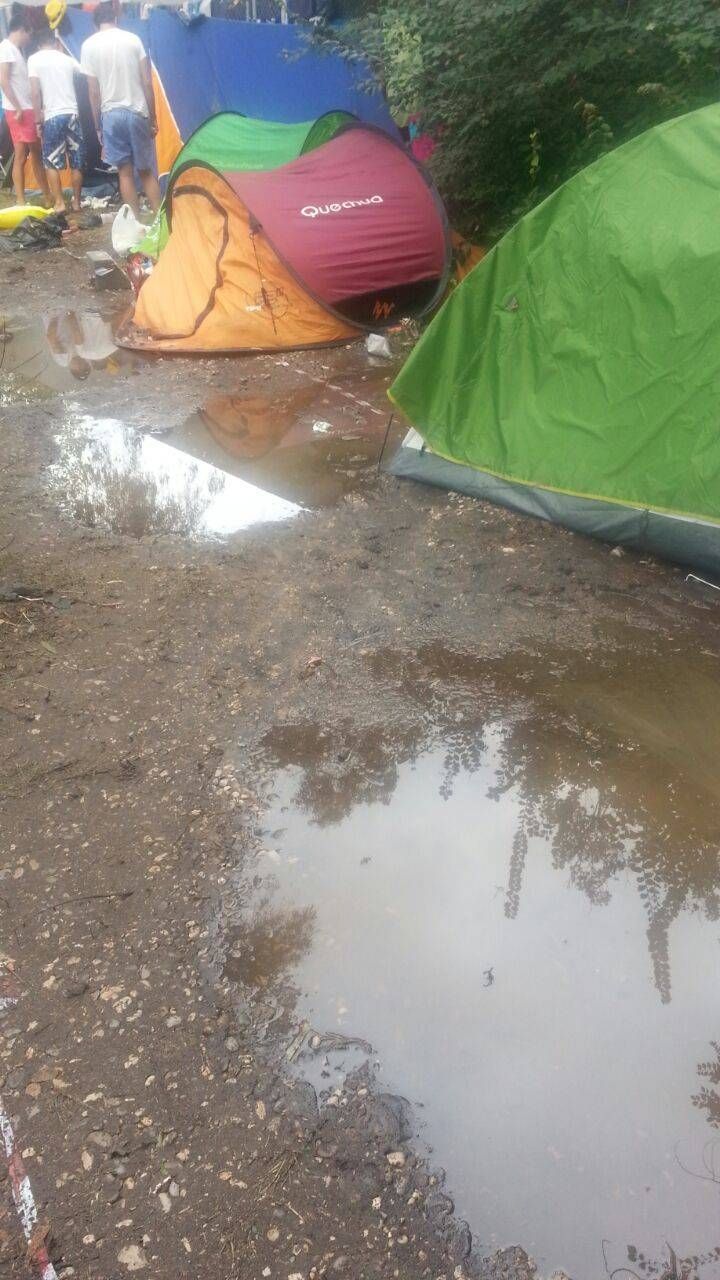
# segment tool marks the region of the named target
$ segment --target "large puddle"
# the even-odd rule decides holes
[[[720,1277],[720,1011],[720,884],[719,679],[715,657],[681,652],[663,661],[627,654],[604,658],[558,652],[489,661],[431,646],[415,654],[383,653],[369,661],[368,677],[387,693],[387,718],[382,725],[284,725],[273,730],[262,746],[273,780],[264,854],[244,885],[251,942],[234,976],[265,990],[291,983],[295,1016],[320,1031],[370,1041],[383,1085],[411,1099],[434,1161],[447,1169],[448,1187],[483,1250],[518,1242],[535,1256],[543,1276],[560,1266],[575,1280],[607,1275]],[[308,1051],[296,1063],[321,1087],[333,1088],[339,1070],[357,1064],[358,1048],[319,1060]]]
[[[57,438],[60,457],[50,476],[62,505],[82,522],[137,536],[170,533],[201,538],[225,537],[251,526],[286,518],[301,510],[322,508],[368,490],[374,484],[391,414],[384,395],[392,375],[389,363],[373,364],[362,349],[328,353],[326,365],[317,359],[311,370],[297,369],[281,358],[271,359],[280,390],[267,392],[268,366],[236,361],[238,370],[251,370],[234,392],[209,394],[181,426],[166,427],[161,407],[149,423],[143,406],[141,431],[132,424],[132,400],[122,379],[129,371],[150,379],[154,363],[115,347],[114,334],[119,315],[66,311],[28,322],[0,317],[0,407],[46,401],[59,395],[66,407]],[[111,394],[125,408],[130,398],[129,419],[84,413],[81,385],[111,378],[122,383]],[[176,366],[187,373],[187,361]]]

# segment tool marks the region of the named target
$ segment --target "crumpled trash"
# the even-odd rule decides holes
[[[87,210],[81,212],[77,219],[77,226],[79,230],[87,230],[102,226],[102,219],[100,215],[92,210]]]
[[[317,434],[329,434],[332,430],[332,424],[324,420],[318,420],[313,423],[313,432]]]
[[[392,351],[389,343],[387,339],[384,335],[371,333],[367,337],[365,345],[369,355],[383,357],[381,358],[392,359]]]
[[[0,249],[12,252],[23,250],[38,250],[58,247],[62,240],[62,232],[68,228],[66,217],[62,214],[52,214],[42,219],[30,216],[18,224],[9,235],[0,236]]]

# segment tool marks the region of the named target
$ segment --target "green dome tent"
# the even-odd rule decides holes
[[[456,289],[419,342],[391,388],[390,397],[415,427],[391,464],[391,471],[468,492],[589,534],[649,550],[681,562],[720,572],[720,106],[713,105],[656,127],[594,163],[521,220]]]
[[[344,111],[327,112],[314,121],[286,124],[254,119],[233,111],[224,111],[209,117],[188,138],[175,160],[168,176],[168,184],[183,165],[199,160],[221,171],[245,172],[274,170],[333,139],[341,129],[356,120],[353,115]],[[164,205],[138,248],[141,253],[156,258],[169,238]]]

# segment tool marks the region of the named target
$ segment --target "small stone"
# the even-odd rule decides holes
[[[158,1197],[164,1213],[169,1213],[172,1208],[172,1201],[169,1195],[165,1192],[160,1192]]]
[[[82,1166],[85,1171],[90,1171],[94,1165],[93,1156],[86,1149],[81,1154],[81,1160]]]
[[[138,1245],[128,1245],[119,1251],[117,1257],[119,1262],[127,1268],[130,1272],[138,1271],[148,1266],[147,1260],[143,1250]]]
[[[171,1015],[166,1021],[166,1027],[169,1029],[174,1029],[182,1023],[182,1018],[176,1015]]]
[[[62,984],[63,995],[68,999],[78,998],[85,994],[89,987],[89,981],[82,979],[77,979],[73,981],[67,981]]]
[[[88,1133],[87,1140],[100,1148],[106,1150],[113,1146],[113,1139],[109,1134],[102,1130],[96,1130]]]
[[[230,1053],[234,1053],[238,1051],[240,1047],[239,1041],[233,1036],[228,1036],[225,1041],[225,1048]]]
[[[271,1227],[267,1232],[267,1239],[271,1242],[275,1242],[279,1239],[280,1233],[279,1229],[276,1227]]]
[[[387,1161],[392,1167],[403,1167],[406,1161],[406,1157],[404,1153],[399,1151],[390,1152],[386,1157]]]

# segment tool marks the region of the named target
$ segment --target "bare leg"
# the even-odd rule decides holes
[[[82,171],[73,169],[71,172],[72,196],[73,209],[78,213],[81,209],[81,195],[83,176]]]
[[[122,199],[124,203],[128,204],[136,216],[139,214],[139,205],[132,164],[118,166],[118,173],[120,193]]]
[[[25,205],[26,201],[25,192],[25,168],[28,152],[28,146],[24,143],[16,143],[14,150],[14,155],[12,173],[13,183],[18,205]]]
[[[34,165],[34,167],[39,178],[45,202],[49,208],[52,200],[52,196],[43,164],[41,146],[40,141],[29,144],[29,149]]]
[[[158,181],[154,174],[151,170],[139,171],[140,179],[146,196],[154,213],[158,212],[161,202],[161,195]]]
[[[47,178],[50,189],[53,206],[55,212],[65,212],[65,205],[62,187],[62,176],[59,171],[51,168],[46,171]]]

